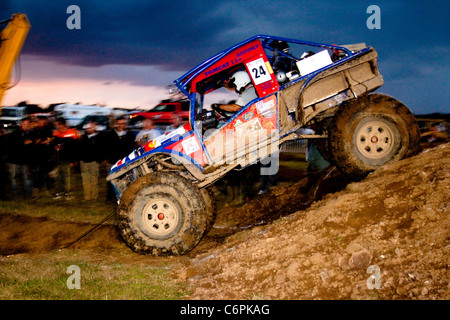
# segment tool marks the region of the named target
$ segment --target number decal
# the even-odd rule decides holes
[[[254,83],[256,85],[272,80],[268,68],[267,70],[267,66],[262,58],[260,58],[246,64],[248,69],[249,70]]]
[[[260,66],[259,69],[259,73],[257,68],[253,68],[252,70],[253,76],[256,80],[258,78],[262,75],[266,75],[266,71],[264,70],[263,66]]]

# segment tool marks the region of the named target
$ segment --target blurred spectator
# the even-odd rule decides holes
[[[279,167],[279,153],[278,151],[265,158],[260,160],[260,178],[259,195],[267,193],[271,187],[277,186],[277,174]]]
[[[10,196],[10,184],[8,171],[6,165],[6,160],[7,152],[6,154],[7,141],[7,137],[8,137],[2,128],[0,128],[0,181],[3,183],[0,183],[0,199],[5,200],[7,200]]]
[[[152,119],[146,117],[143,121],[143,125],[142,129],[137,135],[135,141],[136,139],[136,145],[138,146],[143,145],[148,142],[156,138],[162,134],[159,129],[156,128]]]
[[[131,153],[134,149],[135,143],[135,135],[127,129],[128,122],[126,117],[119,117],[116,121],[113,129],[109,131],[105,134],[105,143],[107,147],[105,151],[106,153],[108,163],[112,166],[114,164],[119,160],[125,157]]]
[[[108,173],[112,165],[116,163],[118,160],[122,159],[128,155],[134,150],[135,144],[135,136],[132,132],[127,129],[128,122],[126,117],[119,117],[116,121],[113,129],[107,132],[104,137],[105,152],[107,160],[107,164],[106,168]],[[114,202],[116,199],[116,197],[111,183],[107,183],[107,197],[106,201]]]
[[[330,164],[322,155],[314,142],[314,139],[308,139],[307,158],[308,164],[307,171],[310,172],[319,172],[324,170],[330,166]]]
[[[53,188],[52,181],[50,178],[49,174],[52,170],[55,152],[52,143],[53,139],[54,141],[52,126],[49,122],[48,118],[44,116],[38,116],[36,126],[34,130],[35,143],[34,150],[35,155],[34,182],[34,186],[38,192],[42,192],[45,186],[50,193]]]
[[[179,127],[184,124],[181,116],[177,114],[173,114],[172,117],[171,125],[170,125],[166,128],[165,133],[167,133],[171,132]]]
[[[306,154],[306,160],[308,163],[307,172],[319,172],[324,170],[330,166],[330,164],[322,155],[317,147],[314,139],[308,139]],[[314,130],[310,128],[301,128],[295,132],[300,135],[304,134],[306,135],[315,134]]]
[[[55,122],[55,130],[53,133],[54,141],[54,145],[56,153],[56,170],[57,174],[56,179],[55,193],[53,198],[57,199],[64,195],[67,200],[71,198],[71,169],[76,161],[77,160],[78,144],[80,137],[79,133],[76,129],[68,127],[64,118],[58,118]]]
[[[21,120],[19,128],[10,134],[9,138],[7,141],[7,165],[12,192],[14,196],[18,196],[22,195],[30,199],[32,195],[32,189],[31,170],[30,166],[33,155],[32,149],[33,145],[33,140],[32,133],[30,129],[31,119],[29,118],[25,118]]]
[[[97,124],[96,122],[89,122],[85,128],[85,132],[82,136],[80,142],[80,166],[83,188],[84,194],[84,198],[86,201],[98,199],[98,188],[99,168],[99,164],[101,161],[101,141],[99,140],[99,136],[96,130]]]

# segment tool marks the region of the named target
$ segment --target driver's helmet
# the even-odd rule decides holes
[[[235,85],[237,92],[241,92],[250,82],[251,84],[251,80],[247,72],[245,71],[236,71],[230,78],[230,85],[231,83]]]

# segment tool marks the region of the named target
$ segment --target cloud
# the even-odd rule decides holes
[[[207,2],[161,1],[137,1],[132,3],[121,1],[111,1],[107,3],[98,1],[55,1],[46,6],[41,2],[32,2],[18,0],[10,10],[14,12],[24,8],[19,3],[26,3],[26,12],[32,24],[32,29],[22,52],[44,56],[59,62],[90,66],[99,66],[107,64],[127,64],[162,65],[172,69],[188,66],[199,62],[211,52],[200,58],[197,53],[204,44],[214,44],[216,37],[230,27],[230,19],[216,13],[217,4]],[[81,30],[69,30],[66,26],[66,21],[69,16],[65,11],[70,4],[77,4],[81,10]]]

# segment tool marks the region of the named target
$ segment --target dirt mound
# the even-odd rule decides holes
[[[450,186],[450,143],[421,152],[418,156],[383,167],[361,182],[348,184],[345,190],[328,195],[305,210],[283,217],[267,225],[250,228],[226,238],[222,244],[198,255],[174,269],[174,275],[181,281],[189,281],[194,289],[190,299],[449,299],[448,267],[450,224],[448,219]],[[242,208],[254,221],[264,217],[264,210],[279,217],[297,205],[305,205],[294,199],[301,196],[296,190],[305,190],[297,185],[270,194],[271,199],[265,199],[265,205],[250,204]],[[230,212],[219,212],[218,222],[227,220],[234,213]],[[282,197],[292,197],[292,208],[278,205],[285,202]],[[236,220],[243,216],[235,210]]]
[[[86,232],[95,227],[96,224],[67,222],[55,221],[45,217],[39,217],[39,218],[21,215],[4,214],[0,216],[0,255],[7,255],[20,253],[37,252],[44,252],[62,248],[70,244]],[[92,248],[109,249],[120,245],[121,241],[117,231],[114,225],[102,225],[94,231],[80,241],[75,243],[70,247],[76,249]]]

